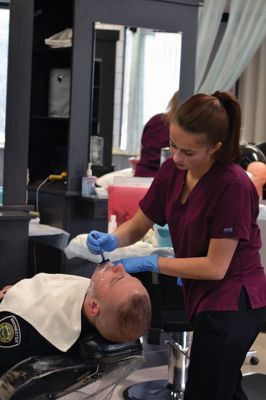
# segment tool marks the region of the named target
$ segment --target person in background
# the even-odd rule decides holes
[[[184,400],[248,400],[241,384],[241,367],[248,351],[265,323],[266,317],[266,280],[259,253],[261,245],[260,231],[257,224],[257,218],[259,210],[259,198],[255,187],[242,167],[238,164],[240,157],[239,143],[241,120],[241,112],[238,100],[229,93],[216,91],[213,95],[195,94],[176,109],[170,110],[170,148],[172,156],[163,163],[144,198],[140,202],[140,208],[132,219],[121,225],[111,235],[95,231],[87,236],[88,249],[95,253],[113,250],[117,247],[127,246],[139,240],[156,223],[160,225],[168,224],[176,258],[167,258],[154,255],[120,260],[129,273],[150,271],[182,278],[185,306],[189,318],[193,326],[193,339]]]
[[[161,149],[165,147],[169,147],[169,123],[168,112],[154,115],[146,124],[144,127],[141,139],[141,149],[140,160],[136,163],[134,176],[139,177],[154,177],[160,167],[160,163]],[[178,90],[172,97],[168,105],[167,110],[171,108],[177,108],[178,100]]]
[[[43,356],[59,354],[63,352],[70,352],[74,349],[80,335],[86,334],[97,331],[105,338],[114,342],[127,342],[135,340],[144,334],[149,327],[151,318],[151,307],[148,293],[140,281],[127,273],[121,264],[114,266],[109,262],[98,266],[90,279],[73,275],[40,273],[29,279],[24,279],[12,286],[7,286],[0,291],[0,375],[10,367],[22,360],[33,355]]]

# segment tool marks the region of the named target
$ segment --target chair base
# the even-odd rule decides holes
[[[133,385],[126,389],[123,393],[123,398],[126,400],[169,400],[173,399],[178,400],[183,400],[183,391],[179,392],[173,389],[172,385],[169,384],[167,380],[154,380],[152,381],[143,382]]]

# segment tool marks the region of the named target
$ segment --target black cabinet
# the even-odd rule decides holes
[[[75,43],[73,38],[73,46],[67,47],[52,48],[45,44],[45,39],[56,33],[71,29],[74,36],[77,28],[73,22],[73,17],[75,10],[75,0],[48,0],[44,1],[36,0],[34,6],[34,13],[32,65],[30,123],[29,144],[29,159],[28,164],[31,183],[46,178],[51,174],[59,174],[63,171],[68,172],[68,161],[72,154],[68,152],[70,135],[78,148],[80,131],[72,132],[69,122],[72,117],[70,99],[76,104],[79,97],[73,97],[72,82],[72,62]],[[89,160],[89,138],[94,135],[100,135],[104,140],[103,165],[107,171],[111,170],[112,156],[112,136],[114,96],[115,58],[116,42],[119,37],[119,31],[107,30],[95,30],[95,55],[94,60],[90,60],[92,71],[92,107],[86,111],[88,122],[86,135],[88,140],[86,144],[87,152],[87,163]],[[74,189],[80,191],[80,185]],[[69,190],[71,185],[65,186]],[[82,58],[78,63],[82,64]]]
[[[38,201],[38,207],[41,217],[41,222],[45,224],[51,225],[66,231],[73,237],[81,233],[86,233],[93,229],[103,231],[107,231],[107,216],[108,204],[107,199],[89,198],[84,198],[79,195],[74,195],[66,194],[64,182],[48,182],[45,188],[40,190],[37,197],[36,194],[38,182],[29,186],[28,195],[30,204],[36,205],[36,201]]]

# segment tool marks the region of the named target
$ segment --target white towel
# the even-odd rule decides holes
[[[6,311],[14,313],[21,317],[29,323],[47,340],[57,348],[65,353],[75,342],[79,337],[81,330],[81,312],[84,298],[91,279],[72,275],[39,273],[30,279],[23,279],[9,289],[5,295],[0,305],[0,311]]]
[[[58,32],[48,38],[47,38],[44,40],[45,44],[51,47],[52,48],[71,47],[72,45],[72,37],[73,35],[72,28],[66,28],[65,30]]]

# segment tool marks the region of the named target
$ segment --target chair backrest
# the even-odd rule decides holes
[[[261,151],[262,151],[265,156],[266,156],[266,142],[263,142],[256,145]]]
[[[192,331],[192,327],[187,318],[184,305],[183,288],[177,284],[177,278],[159,274],[155,274],[150,272],[136,274],[146,288],[150,296],[152,305],[152,316],[151,327],[148,334],[148,342],[154,344],[160,344],[160,335],[161,331],[168,332],[179,332]]]
[[[101,384],[92,386],[90,392],[94,399],[110,399],[104,393],[105,387],[108,392],[135,370],[143,364],[143,351],[142,346],[139,340],[132,342],[119,344],[110,342],[103,338],[97,333],[81,337],[70,352],[52,356],[33,356],[21,361],[0,377],[0,400],[26,400],[58,398],[69,393],[73,393],[85,386],[95,383],[95,381],[101,379]],[[86,394],[82,399],[88,398]]]

